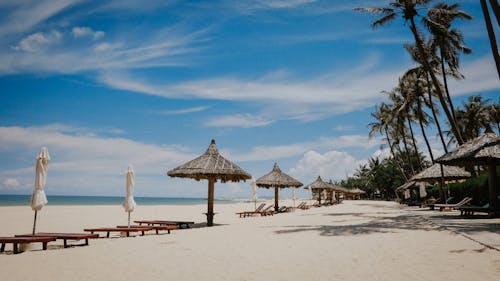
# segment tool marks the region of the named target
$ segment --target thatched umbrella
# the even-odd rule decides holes
[[[487,166],[488,168],[489,198],[489,202],[493,212],[498,216],[500,212],[499,192],[498,188],[496,170],[496,166],[500,164],[500,136],[493,133],[488,133],[462,144],[453,151],[446,154],[436,159],[436,162],[443,164],[456,166],[477,165]]]
[[[471,175],[470,173],[459,167],[453,166],[442,165],[443,173],[441,171],[441,164],[435,164],[430,167],[413,176],[410,180],[412,181],[431,182],[429,183],[440,181],[442,177],[446,180],[453,180],[464,179],[470,177]]]
[[[217,180],[219,180],[223,183],[230,181],[235,182],[244,181],[251,178],[251,175],[230,161],[221,156],[218,151],[214,140],[212,140],[208,148],[204,154],[182,165],[167,172],[169,176],[173,177],[192,178],[198,181],[204,179],[208,180],[208,193],[207,222],[207,226],[213,226],[213,221],[214,185]]]
[[[323,181],[319,175],[316,180],[305,187],[307,189],[317,190],[318,192],[318,201],[321,205],[321,193],[322,191],[327,189],[331,189],[331,187],[328,183]]]
[[[273,167],[272,171],[256,180],[257,187],[268,188],[275,188],[275,211],[278,211],[279,207],[278,205],[279,195],[279,188],[292,187],[299,187],[303,185],[301,182],[286,174],[281,171],[277,163],[275,163]]]

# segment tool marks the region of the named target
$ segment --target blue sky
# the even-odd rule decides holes
[[[381,91],[393,89],[398,77],[413,64],[402,46],[412,38],[401,21],[376,30],[370,28],[372,16],[354,12],[352,8],[362,6],[385,6],[387,1],[256,0],[252,1],[142,1],[132,0],[110,1],[60,0],[45,1],[0,1],[0,194],[31,194],[34,178],[34,160],[42,146],[47,146],[52,156],[46,188],[48,194],[89,195],[120,195],[124,193],[126,167],[132,163],[136,173],[136,196],[206,197],[206,182],[168,178],[165,172],[204,152],[211,139],[215,139],[221,153],[258,178],[272,169],[274,161],[286,172],[307,184],[319,176],[337,181],[353,173],[355,168],[372,156],[387,155],[387,151],[380,149],[380,139],[368,139],[368,123],[375,104],[384,100]],[[462,9],[473,15],[474,20],[458,24],[474,54],[462,57],[461,71],[467,79],[451,83],[453,99],[457,105],[471,95],[478,94],[497,101],[499,86],[478,1],[460,1]],[[249,197],[250,189],[247,183],[217,184],[216,197]],[[436,138],[432,144],[438,154],[443,153]],[[272,196],[272,191],[259,190],[260,196]],[[290,197],[290,191],[282,191],[284,197]]]

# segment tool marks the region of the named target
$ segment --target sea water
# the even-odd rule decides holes
[[[47,195],[48,204],[53,205],[118,205],[122,204],[125,198],[116,196],[85,196],[63,195]],[[138,205],[185,205],[206,204],[207,200],[206,198],[183,198],[161,197],[133,197]],[[29,206],[31,198],[31,195],[4,195],[0,194],[0,206]],[[229,199],[215,199],[215,202],[220,203],[233,203],[236,201]]]

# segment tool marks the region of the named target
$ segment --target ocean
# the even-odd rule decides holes
[[[74,196],[52,195],[47,195],[48,203],[50,205],[120,205],[124,201],[124,197],[112,196]],[[206,204],[207,200],[206,198],[191,198],[147,197],[133,197],[138,205],[183,205]],[[31,197],[31,195],[0,195],[0,206],[29,206]],[[235,201],[231,199],[215,199],[215,203],[234,203]]]

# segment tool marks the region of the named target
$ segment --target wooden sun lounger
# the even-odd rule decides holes
[[[0,244],[1,242],[0,252],[4,252],[5,248],[5,244],[9,243],[13,244],[13,253],[18,255],[19,251],[20,253],[18,245],[22,243],[28,243],[41,242],[43,246],[43,250],[46,250],[48,242],[54,241],[57,240],[53,237],[0,237]]]
[[[98,238],[99,236],[98,234],[78,233],[53,233],[39,232],[34,235],[31,234],[15,235],[17,237],[54,237],[52,238],[63,240],[64,248],[70,247],[66,241],[71,240],[78,241],[84,239],[85,243],[81,245],[85,246],[89,245],[88,240],[90,238]]]
[[[246,217],[251,216],[254,214],[258,213],[264,208],[265,204],[266,203],[262,203],[253,211],[246,211],[235,213],[237,214],[242,218]]]
[[[171,230],[175,230],[179,228],[177,225],[170,224],[167,224],[163,225],[148,225],[147,227],[151,229],[156,231],[156,235],[157,233],[158,235],[160,230],[165,230],[169,235]],[[129,227],[138,228],[142,228],[146,226],[141,225],[132,225]],[[120,228],[128,228],[128,226],[124,225],[121,225],[116,227]]]
[[[181,228],[185,227],[186,228],[190,228],[190,224],[191,225],[195,223],[191,221],[174,221],[154,220],[135,220],[134,222],[139,224],[139,226],[148,225],[146,226],[161,225],[175,225]]]
[[[148,226],[142,226],[138,227],[133,227],[127,228],[113,227],[93,228],[88,228],[83,230],[89,232],[93,234],[96,232],[103,232],[107,233],[106,237],[109,238],[110,234],[110,232],[117,232],[122,233],[120,232],[125,232],[127,237],[130,237],[130,232],[136,232],[134,233],[140,232],[142,236],[144,235],[146,231],[148,231],[152,230],[152,228]]]
[[[473,216],[475,212],[478,213],[487,213],[488,215],[492,215],[494,212],[492,208],[490,208],[489,202],[488,204],[481,206],[463,206],[456,208],[461,211],[461,216]]]
[[[456,209],[472,201],[472,198],[470,197],[465,197],[459,202],[455,204],[434,204],[435,209],[436,208],[439,208],[439,211],[442,211]]]

